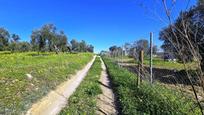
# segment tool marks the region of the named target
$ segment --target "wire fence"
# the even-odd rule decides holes
[[[140,79],[139,81],[138,79],[138,84],[142,83],[142,81],[146,81],[153,85],[155,84],[159,84],[165,87],[178,91],[180,94],[193,100],[197,105],[203,112],[204,104],[204,96],[203,79],[203,75],[202,70],[200,67],[200,61],[196,60],[197,58],[186,60],[186,57],[182,57],[182,55],[178,53],[161,51],[160,52],[156,51],[156,52],[153,51],[152,34],[150,34],[150,43],[147,42],[149,45],[147,49],[145,49],[145,47],[140,48],[142,47],[140,46],[145,46],[146,41],[144,39],[141,43],[141,40],[137,41],[137,43],[132,43],[129,48],[127,48],[127,44],[120,47],[115,47],[117,46],[112,47],[109,52],[104,52],[105,54],[115,60],[119,66],[126,68],[130,71],[136,74]],[[187,51],[190,48],[186,48]],[[196,107],[192,107],[192,109],[194,108]]]

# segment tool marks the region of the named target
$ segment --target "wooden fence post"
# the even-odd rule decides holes
[[[140,79],[136,82],[138,82],[138,85],[142,83],[143,71],[144,65],[143,67],[144,57],[144,52],[142,49],[139,54],[139,58],[138,67],[138,79]]]
[[[137,87],[139,87],[140,83],[139,84],[140,78],[140,61],[138,61],[138,74],[137,83]]]

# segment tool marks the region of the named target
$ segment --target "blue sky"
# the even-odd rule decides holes
[[[39,28],[44,24],[52,23],[56,25],[59,30],[64,30],[68,37],[69,41],[74,38],[78,40],[84,40],[88,43],[94,45],[95,49],[95,52],[99,52],[102,50],[108,50],[109,46],[116,45],[122,46],[126,42],[132,42],[141,38],[145,39],[149,39],[149,32],[154,32],[154,44],[159,46],[163,43],[158,40],[158,34],[161,29],[166,26],[166,19],[162,5],[160,0],[0,0],[1,7],[0,8],[0,27],[4,27],[11,33],[15,33],[19,35],[23,41],[30,41],[30,36],[33,29]],[[176,4],[173,10],[173,15],[175,19],[181,10],[186,8],[188,0],[176,0]],[[190,0],[189,6],[196,4],[196,0]],[[159,20],[159,17],[163,19],[163,21]]]

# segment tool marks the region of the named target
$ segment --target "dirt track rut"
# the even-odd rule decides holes
[[[101,85],[100,86],[102,90],[102,94],[99,95],[97,99],[97,105],[99,109],[97,112],[97,114],[102,115],[115,115],[119,112],[117,112],[116,103],[116,99],[112,89],[111,86],[110,80],[107,73],[106,67],[102,59],[101,58],[102,69],[100,81],[99,81]]]

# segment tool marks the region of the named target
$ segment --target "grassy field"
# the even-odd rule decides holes
[[[185,70],[184,65],[183,63],[175,62],[164,61],[163,59],[157,58],[153,58],[153,67],[157,68],[170,69],[183,70],[184,68]],[[132,64],[136,64],[139,62],[137,62],[132,58],[125,57],[122,62],[121,58],[119,59],[115,59],[118,60],[121,62]],[[194,69],[198,68],[196,62],[188,62],[190,63],[186,63],[186,65],[187,69],[196,70]],[[149,66],[150,61],[148,60],[150,59],[144,59],[144,64],[145,66]]]
[[[154,58],[153,61],[153,66],[157,68],[173,69],[181,70],[185,69],[184,66],[184,64],[182,63],[177,62],[165,61],[162,59],[158,58]],[[187,70],[188,69],[193,69],[193,70],[197,68],[196,62],[188,62],[190,63],[186,63]],[[144,64],[149,66],[149,62],[150,63],[148,59],[145,59],[144,62]]]
[[[35,52],[21,53],[14,53],[10,54],[9,52],[1,52],[0,55],[0,110],[0,114],[20,114],[26,111],[31,105],[33,103],[49,92],[50,90],[55,88],[58,84],[66,80],[70,75],[75,73],[78,70],[83,68],[92,58],[93,54],[89,53],[70,54],[66,54],[60,53],[62,54],[57,55],[53,53],[44,53],[39,55]],[[25,74],[31,74],[33,77],[30,81]]]
[[[197,115],[201,114],[199,109],[193,100],[189,99],[190,98],[185,97],[175,90],[172,90],[161,85],[157,83],[151,85],[144,81],[143,82],[138,88],[137,85],[137,76],[134,74],[123,68],[118,67],[117,64],[113,63],[113,61],[107,58],[104,59],[104,60],[108,70],[108,72],[113,84],[113,88],[117,95],[118,95],[118,99],[120,100],[120,104],[121,114],[134,115],[140,114],[163,115]]]
[[[101,72],[102,71],[100,58],[97,57],[96,60],[88,73],[88,74],[77,89],[75,93],[69,98],[68,102],[68,106],[63,109],[60,114],[63,115],[90,115],[95,114],[96,109],[97,111],[96,103],[97,95],[101,94],[102,92],[100,88],[100,85],[98,81],[99,81]]]

